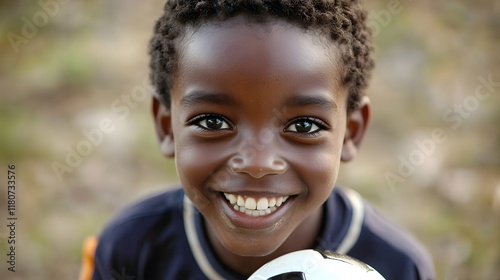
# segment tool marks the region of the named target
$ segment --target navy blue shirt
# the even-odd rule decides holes
[[[153,279],[246,279],[247,276],[236,273],[222,263],[211,246],[206,235],[203,217],[184,194],[181,189],[162,193],[143,200],[125,210],[112,221],[101,234],[95,256],[95,267],[93,279],[128,279],[132,280]],[[433,264],[426,250],[411,236],[384,218],[367,203],[355,192],[349,189],[336,187],[324,205],[324,219],[320,235],[317,239],[315,249],[333,251],[354,257],[370,265],[388,280],[426,280],[435,279]]]

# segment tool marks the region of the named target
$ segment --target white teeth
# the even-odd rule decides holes
[[[241,207],[244,207],[245,206],[245,202],[242,196],[238,195],[237,198],[237,205]]]
[[[255,210],[256,208],[256,200],[254,198],[250,197],[248,197],[245,202],[245,208],[252,210]]]
[[[268,207],[272,207],[276,205],[276,197],[275,199],[274,197],[270,199],[268,203]]]
[[[268,208],[268,199],[266,198],[260,198],[257,203],[256,208],[257,206],[257,210],[264,210]]]
[[[283,201],[283,197],[278,197],[276,200],[276,205],[277,207],[281,206],[281,205]]]
[[[289,196],[275,197],[268,198],[264,197],[257,198],[239,195],[224,193],[225,198],[232,204],[234,209],[243,213],[247,215],[256,217],[261,216],[267,215],[275,211],[284,203],[285,203]]]

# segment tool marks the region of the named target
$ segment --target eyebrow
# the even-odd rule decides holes
[[[229,105],[231,106],[236,105],[236,101],[231,97],[225,93],[211,92],[196,90],[197,91],[192,91],[187,94],[183,96],[180,102],[183,107],[197,106],[202,104],[211,103],[219,105]]]
[[[287,107],[296,107],[309,106],[309,105],[321,107],[323,109],[328,110],[332,110],[336,111],[337,109],[337,105],[332,99],[318,95],[301,95],[297,96],[294,96],[288,99],[283,103]]]

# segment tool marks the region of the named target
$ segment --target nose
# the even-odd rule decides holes
[[[240,153],[236,155],[229,160],[229,165],[232,171],[238,173],[245,173],[255,178],[261,178],[267,175],[277,175],[285,173],[288,167],[286,161],[281,158],[269,149],[264,149],[260,151],[256,150],[254,152]]]

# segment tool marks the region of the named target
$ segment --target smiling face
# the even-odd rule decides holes
[[[347,91],[338,81],[342,71],[337,48],[321,36],[280,21],[272,21],[264,24],[250,23],[241,16],[221,23],[206,24],[188,31],[178,45],[179,54],[177,70],[171,98],[171,108],[161,113],[156,99],[154,109],[165,153],[171,156],[175,154],[178,175],[185,191],[206,220],[207,231],[212,244],[222,259],[234,263],[239,259],[267,259],[312,245],[320,229],[322,213],[321,206],[329,196],[336,182],[341,155],[349,154],[343,147],[346,131],[350,126],[357,130],[364,125],[349,125],[346,111]]]

